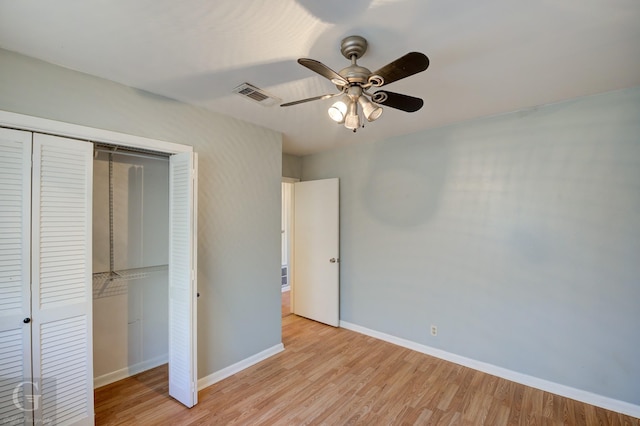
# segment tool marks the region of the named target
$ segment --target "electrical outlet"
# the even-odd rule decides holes
[[[431,325],[430,328],[430,332],[432,336],[437,336],[438,330],[436,325]]]

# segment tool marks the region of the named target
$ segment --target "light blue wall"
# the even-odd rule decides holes
[[[0,110],[8,111],[177,143],[192,145],[199,156],[198,243],[198,285],[201,296],[198,303],[198,374],[203,377],[257,353],[281,343],[280,280],[280,231],[282,154],[281,149],[282,137],[279,133],[191,106],[0,49]]]
[[[375,143],[355,145],[303,158],[303,180],[339,177],[341,210],[341,320],[501,367],[634,404],[640,404],[640,87],[454,125]],[[430,337],[429,324],[438,325],[438,337]],[[375,131],[375,122],[363,131]]]

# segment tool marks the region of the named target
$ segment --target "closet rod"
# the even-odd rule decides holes
[[[103,152],[111,154],[119,154],[143,158],[147,158],[159,160],[167,160],[170,156],[169,154],[150,152],[140,152],[124,148],[117,146],[106,146],[94,144],[94,153],[99,152]]]

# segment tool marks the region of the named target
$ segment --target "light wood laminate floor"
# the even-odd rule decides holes
[[[281,303],[281,310],[282,316],[283,318],[291,314],[290,292],[291,291],[284,291],[286,292],[282,292]]]
[[[290,425],[313,424],[339,425],[348,424],[378,425],[382,424],[487,425],[621,425],[640,426],[639,420],[518,384],[343,329],[329,327],[294,315],[283,316],[283,340],[285,351],[199,392],[199,404],[190,410],[168,397],[167,368],[163,366],[97,389],[95,393],[96,421],[98,425],[132,424],[139,425]]]

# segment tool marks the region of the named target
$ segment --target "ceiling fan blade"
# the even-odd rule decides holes
[[[372,96],[373,102],[386,106],[408,112],[415,112],[422,108],[424,103],[422,99],[397,93],[385,91],[377,91]]]
[[[373,73],[373,75],[378,75],[382,77],[384,81],[383,86],[423,71],[427,69],[429,65],[429,60],[427,56],[419,52],[411,52],[386,65]]]
[[[328,94],[300,100],[290,102],[281,104],[280,106],[283,107],[291,106],[299,104],[313,101],[318,100],[328,99],[342,94],[342,92],[335,94]]]
[[[347,80],[346,80],[336,72],[331,69],[322,63],[316,60],[305,58],[298,59],[298,63],[302,65],[324,77],[330,80],[335,84],[343,86],[348,84]]]

